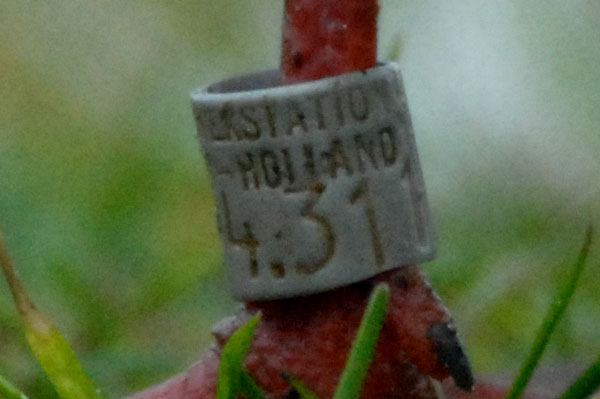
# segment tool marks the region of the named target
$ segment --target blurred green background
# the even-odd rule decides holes
[[[163,380],[200,358],[211,341],[210,326],[236,309],[223,280],[213,201],[196,139],[188,94],[196,87],[235,74],[278,65],[282,0],[192,0],[64,1],[0,0],[0,223],[20,274],[41,309],[51,317],[73,345],[92,377],[114,398]],[[478,374],[516,370],[553,296],[575,258],[587,225],[600,215],[600,2],[583,0],[402,0],[381,0],[380,58],[396,58],[403,70],[423,166],[441,240],[439,259],[424,266],[454,315]],[[546,364],[589,362],[600,353],[600,248],[596,245],[579,291],[544,360]],[[57,396],[27,348],[6,284],[0,281],[0,372],[37,399]]]

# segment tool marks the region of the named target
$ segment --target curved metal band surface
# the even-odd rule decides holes
[[[269,71],[230,79],[197,91],[192,96],[199,137],[211,176],[218,209],[218,226],[225,250],[225,264],[233,295],[240,300],[262,300],[310,294],[357,282],[387,270],[432,259],[435,255],[435,236],[430,219],[422,175],[400,73],[396,64],[387,63],[368,70],[307,83],[281,86],[279,71]]]

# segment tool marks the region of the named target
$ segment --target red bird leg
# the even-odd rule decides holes
[[[377,18],[379,9],[378,0],[285,0],[285,21],[283,31],[282,68],[285,82],[292,82],[312,80],[370,68],[376,65],[377,49]],[[404,351],[408,353],[414,352],[412,358],[415,364],[433,359],[446,367],[459,387],[468,390],[472,389],[473,379],[470,364],[447,312],[440,300],[430,301],[430,309],[408,309],[411,303],[409,298],[393,301],[393,312],[403,308],[402,315],[408,316],[397,325],[399,334],[406,339]],[[420,279],[423,286],[429,287],[426,277],[420,274],[417,276],[408,269],[398,271],[394,275],[400,278],[405,274],[415,281]],[[421,329],[418,334],[409,335],[407,331],[417,331],[411,324],[411,318],[429,323],[428,330]],[[432,309],[437,309],[438,320],[428,318]],[[426,344],[414,345],[415,338],[425,340]],[[429,348],[420,353],[413,348]]]
[[[249,303],[238,315],[227,319],[217,325],[214,331],[218,346],[211,349],[205,359],[182,374],[162,384],[133,396],[138,399],[214,399],[216,390],[219,351],[235,331],[246,322],[251,314],[261,310],[262,319],[246,362],[247,369],[270,399],[290,397],[290,387],[281,374],[295,375],[322,398],[329,398],[333,395],[372,289],[380,281],[388,282],[391,290],[390,308],[361,397],[371,399],[403,398],[408,399],[431,399],[437,396],[428,377],[441,380],[451,375],[460,388],[472,389],[473,379],[469,363],[452,323],[450,315],[418,266],[405,266],[363,282],[312,296],[264,302]],[[287,0],[285,4],[285,18],[283,38],[282,65],[285,82],[291,83],[316,79],[373,67],[376,62],[376,41],[378,4],[376,0]]]
[[[376,65],[377,49],[377,18],[379,7],[378,0],[285,0],[285,18],[283,32],[282,67],[286,82],[308,81],[370,68]]]
[[[430,388],[428,376],[440,380],[452,375],[459,387],[472,390],[473,380],[468,360],[457,337],[449,314],[418,266],[406,266],[366,281],[320,294],[299,298],[247,304],[249,311],[258,310],[262,311],[262,319],[246,364],[248,370],[262,388],[269,392],[283,394],[288,387],[285,381],[279,377],[283,371],[299,378],[321,398],[332,397],[372,289],[381,281],[387,282],[391,290],[390,308],[361,397],[372,399],[380,399],[393,397],[414,398],[428,398],[435,397]]]
[[[259,309],[262,313],[262,319],[255,336],[253,345],[246,361],[246,367],[258,384],[272,399],[285,397],[290,389],[282,374],[295,375],[323,399],[332,397],[370,294],[376,284],[382,281],[389,283],[391,294],[390,308],[361,397],[365,399],[411,398],[418,399],[431,399],[437,397],[428,377],[441,380],[452,374],[458,385],[470,390],[473,383],[467,359],[451,325],[452,319],[418,266],[407,266],[359,283],[316,295],[274,301],[250,303],[235,316],[225,319],[215,327],[214,332],[218,346],[211,348],[203,361],[193,366],[186,372],[162,384],[133,396],[138,399],[213,399],[216,391],[219,352],[233,333]],[[432,334],[438,337],[431,339]]]

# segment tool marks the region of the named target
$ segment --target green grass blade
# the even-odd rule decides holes
[[[30,314],[26,322],[25,331],[27,339],[32,350],[36,357],[62,399],[90,399],[101,398],[100,394],[91,380],[85,372],[69,345],[56,328],[51,325],[39,314]]]
[[[301,399],[319,399],[318,396],[302,383],[297,377],[285,374],[281,377],[288,382],[291,386],[298,394]]]
[[[100,398],[99,392],[91,380],[84,371],[67,342],[58,331],[34,305],[23,285],[16,275],[12,261],[5,248],[0,233],[0,264],[7,281],[23,323],[26,337],[32,351],[62,399],[95,399]]]
[[[568,389],[561,395],[560,399],[584,399],[594,394],[600,387],[600,356]]]
[[[374,356],[380,332],[386,317],[390,294],[389,287],[383,283],[377,286],[371,296],[370,300],[359,328],[339,384],[335,393],[334,399],[358,399],[367,373]]]
[[[519,399],[527,386],[545,350],[549,340],[557,325],[567,308],[574,293],[583,270],[588,256],[593,237],[593,227],[591,226],[587,229],[585,240],[579,254],[578,258],[573,267],[572,275],[567,283],[561,291],[547,314],[535,338],[534,344],[515,381],[506,399]]]
[[[4,377],[0,376],[0,398],[5,399],[27,399],[27,396],[16,388],[16,387],[7,380]]]
[[[237,399],[240,395],[247,399],[260,399],[264,398],[264,394],[244,369],[243,364],[245,358],[250,348],[256,328],[260,320],[260,316],[254,316],[246,325],[241,328],[229,339],[222,352],[221,357],[218,374],[218,378],[217,399]]]

